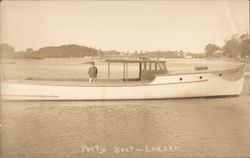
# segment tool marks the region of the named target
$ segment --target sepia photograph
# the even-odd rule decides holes
[[[0,158],[151,158],[250,158],[250,71],[249,0],[162,0],[158,1],[148,0],[121,0],[117,1],[111,0],[96,1],[84,0],[19,0],[1,0],[0,5],[0,97]]]

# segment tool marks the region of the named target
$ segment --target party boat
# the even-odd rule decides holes
[[[3,81],[1,85],[1,98],[4,100],[132,100],[182,98],[202,97],[223,96],[236,96],[241,94],[244,80],[244,65],[238,65],[232,68],[217,70],[210,70],[202,67],[189,72],[168,72],[165,61],[160,60],[138,59],[107,59],[108,75],[108,79],[98,79],[97,82],[91,83],[84,81],[41,81],[37,80],[15,81]],[[110,67],[112,63],[121,64],[123,65],[123,78],[119,80],[110,78]],[[131,63],[134,65],[138,65],[138,78],[128,78],[128,68]]]

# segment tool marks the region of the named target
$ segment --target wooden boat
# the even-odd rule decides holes
[[[218,96],[225,96],[240,95],[243,86],[244,78],[244,66],[242,65],[234,68],[221,70],[215,70],[211,71],[207,70],[202,70],[190,72],[176,73],[169,73],[166,68],[165,61],[153,60],[143,60],[139,59],[135,60],[121,60],[114,59],[105,61],[108,62],[108,80],[100,80],[94,83],[82,82],[63,82],[53,81],[41,82],[32,80],[20,82],[19,83],[8,81],[3,82],[1,88],[2,92],[1,97],[5,100],[116,100],[139,99],[154,99],[177,98],[199,97]],[[123,64],[123,77],[120,81],[109,79],[110,67],[111,63],[119,63]],[[128,64],[130,63],[138,64],[139,78],[128,78]]]

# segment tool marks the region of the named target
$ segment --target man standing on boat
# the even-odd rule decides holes
[[[92,61],[91,66],[88,71],[89,78],[89,82],[96,82],[97,74],[98,73],[97,66],[96,68],[94,61],[93,63]]]

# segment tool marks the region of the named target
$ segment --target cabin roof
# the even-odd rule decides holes
[[[104,61],[109,62],[124,63],[124,62],[127,63],[163,63],[167,62],[162,60],[158,60],[144,59],[107,59]]]

